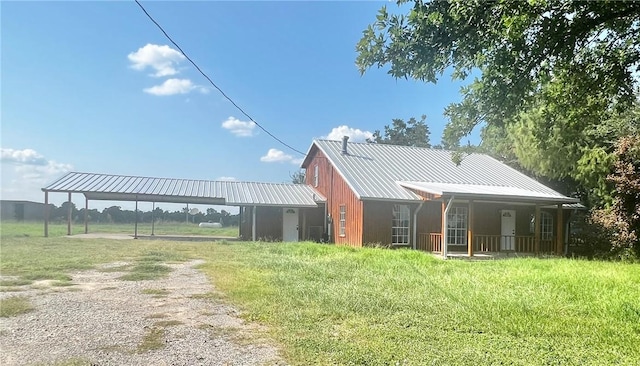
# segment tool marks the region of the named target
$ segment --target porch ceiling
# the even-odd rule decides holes
[[[460,198],[477,199],[504,200],[506,199],[516,201],[554,203],[579,203],[578,199],[569,197],[559,194],[553,194],[514,187],[489,185],[462,184],[427,182],[398,181],[396,183],[405,188],[416,190],[440,196],[455,196]]]

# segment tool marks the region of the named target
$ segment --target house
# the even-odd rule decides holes
[[[487,155],[474,153],[465,157],[459,165],[454,164],[450,151],[435,149],[367,143],[349,143],[346,136],[342,141],[317,140],[313,142],[302,164],[306,171],[306,183],[326,198],[327,224],[327,235],[334,243],[358,247],[377,244],[418,249],[447,255],[452,252],[462,252],[471,255],[482,252],[562,253],[570,210],[579,200],[563,195]]]
[[[51,193],[67,193],[69,202],[73,193],[84,194],[86,213],[90,200],[133,201],[138,202],[165,202],[236,206],[240,208],[239,237],[246,240],[289,241],[307,240],[326,241],[357,247],[376,245],[411,248],[446,255],[457,252],[471,256],[475,253],[562,253],[567,240],[569,216],[579,201],[563,195],[487,155],[474,153],[466,156],[459,165],[454,163],[450,151],[435,149],[367,143],[349,143],[347,136],[342,141],[314,140],[301,166],[306,169],[305,184],[294,184],[176,179],[70,172],[43,189],[45,205]],[[45,236],[48,235],[48,213],[45,209]],[[67,233],[71,234],[71,224],[69,220]],[[85,232],[89,231],[85,215]],[[137,238],[137,222],[133,234]]]

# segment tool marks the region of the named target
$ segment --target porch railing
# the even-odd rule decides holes
[[[535,253],[535,236],[517,236],[487,235],[475,234],[473,237],[473,248],[474,252],[508,252],[531,253]],[[442,252],[442,233],[419,233],[416,249],[426,251],[440,253]],[[554,252],[555,242],[553,239],[540,239],[540,253],[549,253]]]
[[[442,237],[440,233],[419,233],[418,237],[417,248],[419,250],[427,251],[431,252],[440,253],[442,250]]]

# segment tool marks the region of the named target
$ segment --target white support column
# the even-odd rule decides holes
[[[414,212],[413,223],[413,230],[412,247],[415,251],[417,248],[417,217],[419,212],[422,208],[425,201],[421,201],[419,205]]]
[[[444,259],[447,259],[448,246],[447,242],[448,242],[447,228],[448,224],[448,214],[456,196],[452,196],[449,201],[443,213],[442,244],[442,254]]]

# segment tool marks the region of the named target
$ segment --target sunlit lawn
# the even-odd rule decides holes
[[[192,235],[237,237],[239,233],[237,226],[218,228],[200,228],[198,224],[182,222],[158,222],[154,224],[153,231],[154,235]],[[0,224],[1,235],[4,237],[18,236],[41,237],[44,235],[44,224],[41,222],[29,222],[3,221]],[[134,235],[135,223],[122,224],[101,223],[89,223],[88,228],[88,233],[117,233]],[[49,222],[49,237],[56,237],[67,235],[67,223],[59,221]],[[139,235],[151,235],[152,231],[152,223],[138,223],[137,231]],[[77,223],[72,223],[72,235],[85,233],[85,227],[82,221]]]
[[[105,262],[138,260],[151,255],[172,260],[203,258],[206,262],[201,268],[210,278],[224,300],[238,306],[248,320],[267,325],[287,360],[293,364],[343,364],[366,365],[402,364],[471,365],[500,364],[531,365],[563,364],[570,365],[638,365],[640,353],[640,265],[560,259],[518,259],[474,262],[454,260],[443,261],[426,254],[409,250],[355,249],[308,243],[251,243],[87,240],[6,235],[3,229],[0,267],[2,273],[32,278],[35,271],[40,277],[57,276]]]

